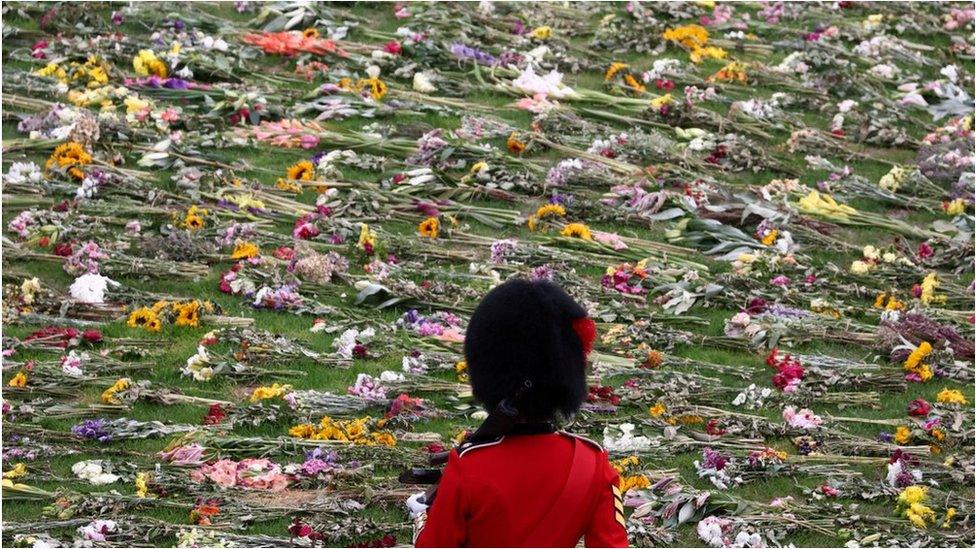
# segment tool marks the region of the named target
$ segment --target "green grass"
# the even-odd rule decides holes
[[[119,280],[134,288],[212,300],[220,306],[224,315],[254,317],[256,327],[282,334],[317,351],[330,351],[332,335],[309,333],[312,317],[254,310],[246,301],[217,291],[220,276],[232,262],[214,263],[210,276],[192,281],[121,276]],[[244,401],[253,385],[221,380],[199,385],[180,376],[180,369],[210,327],[186,328],[167,326],[158,334],[137,334],[154,341],[153,371],[143,376],[159,386],[177,388],[186,395]],[[80,453],[27,464],[32,473],[23,481],[51,491],[66,487],[75,492],[101,491],[78,482],[31,481],[31,475],[71,478],[70,466],[78,460],[109,457],[107,449],[129,452],[124,458],[149,471],[156,461],[155,454],[167,446],[171,439],[120,442],[107,446],[90,443],[74,445]],[[291,163],[308,157],[313,151],[266,147],[232,147],[205,151],[209,159],[241,166],[237,175],[269,188]],[[387,369],[398,369],[404,348],[380,358],[355,361],[350,369],[332,369],[301,360],[282,367],[302,369],[308,374],[286,381],[298,389],[316,389],[343,393],[361,371],[375,375]],[[752,383],[768,387],[771,373],[760,352],[681,345],[674,354],[703,362],[734,366],[747,374],[747,379],[714,372],[704,372],[720,379],[725,387],[740,389]],[[823,404],[814,407],[816,412],[873,419],[906,418],[905,404],[918,396],[933,402],[942,387],[960,388],[971,402],[974,398],[973,386],[948,380],[923,384],[910,384],[904,393],[883,395],[879,408],[840,409]],[[735,495],[759,502],[791,495],[801,500],[804,488],[818,487],[825,479],[808,475],[776,476],[733,489]],[[351,30],[350,39],[381,48],[381,42],[364,38],[364,29],[391,33],[404,23],[393,16],[391,6],[360,3],[343,8],[368,22]],[[183,404],[167,406],[139,401],[124,415],[137,420],[197,424],[206,412],[206,406]],[[475,89],[463,99],[493,108],[492,115],[528,133],[533,115],[513,108],[514,98],[490,89]],[[37,275],[47,287],[66,288],[73,280],[57,264],[5,261],[4,266]],[[662,463],[646,460],[647,468],[677,467],[684,485],[710,490],[711,484],[697,476],[692,462],[701,456],[696,452],[683,452]],[[811,186],[827,176],[807,169],[801,154],[787,155],[780,147],[790,135],[774,130],[775,140],[764,144],[783,158],[787,166],[801,173],[800,181]],[[725,320],[737,311],[730,308],[696,308],[689,312],[705,320],[708,325],[691,328],[696,334],[721,336]],[[796,351],[875,361],[868,350],[819,341],[799,346]],[[598,221],[593,228],[660,242],[668,225],[662,222],[650,228]],[[7,500],[3,520],[26,523],[43,514],[49,502]],[[392,122],[450,129],[459,126],[461,113],[396,116]],[[441,417],[418,424],[415,430],[440,434],[446,442],[464,427],[473,427],[472,421]],[[408,518],[400,505],[374,505],[355,516],[385,524],[403,524]],[[890,241],[889,236],[874,229],[841,228],[835,236],[860,246]],[[817,267],[829,261],[844,267],[858,256],[806,245],[803,251]],[[464,219],[466,233],[502,237],[529,237],[524,227],[491,228],[471,219]],[[242,532],[285,537],[291,516],[249,523]],[[177,525],[188,525],[187,512],[148,504],[138,514]],[[800,530],[785,539],[797,546],[837,546],[843,539]],[[771,171],[758,173],[718,174],[732,186],[763,184],[782,175]],[[228,3],[189,8],[191,12],[208,12],[233,21],[239,28],[248,25],[248,15],[237,14]],[[566,76],[573,87],[603,91],[603,77],[600,71],[586,71]],[[875,182],[890,169],[886,163],[866,160],[846,163],[857,173]],[[242,426],[233,430],[236,435],[273,437],[284,434],[287,424],[267,424],[256,427]],[[542,196],[520,196],[517,205],[487,199],[473,204],[530,211],[543,200]],[[295,66],[295,60],[268,56],[255,59],[253,67],[287,73]],[[375,182],[397,170],[379,173],[343,167],[343,181]],[[823,112],[795,112],[806,126],[829,129],[830,117]],[[356,290],[342,287],[333,295],[315,297],[328,304],[350,306]],[[389,234],[414,234],[413,222],[386,220],[376,224]],[[358,310],[375,323],[391,322],[404,311],[400,308],[388,311]],[[119,320],[101,328],[106,337],[135,337],[134,331]],[[627,61],[638,71],[647,69],[657,56],[626,54],[613,59]],[[139,22],[129,21],[121,28],[141,45],[148,44],[148,34]],[[855,200],[851,204],[860,210],[889,215],[897,210],[869,200]],[[467,265],[440,263],[413,279],[436,278],[440,272],[463,271]],[[883,428],[868,423],[847,424],[850,433],[873,439]],[[326,123],[328,128],[357,130],[372,121],[355,117]],[[77,401],[96,403],[108,384],[81,388]],[[742,60],[773,65],[786,55],[778,50],[770,55],[740,54]],[[945,216],[910,210],[905,221],[923,226]],[[678,543],[692,547],[702,544],[692,527],[683,526],[678,530]],[[9,14],[6,24],[25,30],[37,29],[35,18]],[[884,149],[884,158],[900,163],[913,161],[913,150]],[[40,419],[39,427],[67,432],[75,420]],[[156,173],[155,187],[179,193],[170,179],[172,170]],[[598,285],[603,268],[578,268],[578,272],[589,284]],[[551,151],[528,157],[544,166],[557,162],[562,156]],[[707,60],[695,72],[704,78],[721,68],[725,63]],[[8,336],[23,337],[38,327],[5,324]],[[3,122],[3,140],[24,137],[17,132],[15,119]],[[890,506],[861,503],[863,511],[881,515],[890,514]],[[459,401],[443,395],[430,396],[439,407],[450,410]],[[944,36],[911,36],[918,42],[945,47]],[[752,412],[780,422],[778,406]],[[275,231],[288,234],[293,216],[275,222]],[[24,352],[17,359],[56,358],[52,353]],[[794,452],[788,439],[770,439],[770,446]],[[624,124],[600,122],[608,132],[629,130]],[[134,494],[132,482],[111,486],[122,494]],[[9,57],[9,48],[4,58],[5,68],[29,66]],[[620,414],[643,413],[642,407],[633,404],[621,407]],[[322,81],[289,85],[299,91],[310,91]],[[803,30],[811,21],[789,21],[790,30]],[[698,256],[717,273],[728,267]],[[685,60],[686,54],[671,47],[663,54]],[[41,165],[47,155],[32,152],[25,156]],[[312,205],[316,196],[307,192],[295,200]],[[723,115],[728,106],[717,102],[706,107]],[[769,96],[777,89],[769,85],[756,90],[760,96]],[[747,99],[750,93],[730,91],[726,94],[736,99]],[[601,381],[619,386],[626,378],[618,376]],[[409,82],[392,79],[392,84],[409,90]],[[16,372],[5,370],[2,381],[6,385]],[[874,468],[866,473],[880,479],[884,470]],[[434,376],[452,380],[451,372],[436,372]],[[362,266],[353,263],[353,274],[363,274]],[[585,46],[588,40],[578,36],[573,44]],[[682,367],[668,372],[680,380]],[[402,543],[410,534],[402,530],[397,537]],[[20,281],[4,274],[4,284]],[[504,138],[493,144],[504,150]],[[742,11],[756,12],[753,6],[743,6]],[[109,10],[97,8],[103,19]],[[133,166],[136,157],[130,157],[127,166]],[[600,438],[598,429],[588,434]],[[332,149],[327,142],[319,150]],[[967,488],[961,496],[973,495]]]

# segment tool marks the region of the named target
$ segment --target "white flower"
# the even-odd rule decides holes
[[[958,79],[958,68],[954,65],[947,65],[940,70],[940,74],[948,78],[952,83],[956,83]]]
[[[528,65],[524,70],[516,79],[512,81],[512,86],[530,96],[541,94],[557,98],[575,97],[579,97],[577,93],[571,88],[562,83],[563,75],[555,70],[550,71],[546,76],[540,76],[536,74],[532,65]]]
[[[382,382],[388,383],[392,382],[396,382],[405,381],[405,377],[401,374],[390,370],[386,370],[381,373],[378,379]]]
[[[14,162],[11,166],[4,178],[4,182],[12,184],[39,183],[42,179],[42,174],[39,167],[33,162]]]
[[[367,75],[371,78],[378,78],[380,74],[381,70],[377,65],[370,65],[366,70]]]
[[[841,113],[845,113],[850,111],[850,110],[858,105],[858,102],[848,99],[843,101],[838,104],[838,108]]]
[[[196,354],[187,359],[186,366],[181,373],[185,376],[192,376],[195,381],[209,381],[213,376],[213,368],[209,366],[210,358],[205,346],[200,345]]]
[[[431,93],[436,91],[437,89],[433,84],[429,76],[423,72],[415,72],[413,79],[413,89],[418,92],[423,93]]]
[[[104,303],[106,289],[110,284],[114,287],[120,284],[104,276],[97,274],[86,274],[77,278],[68,289],[72,298],[81,303],[94,304],[99,304]]]
[[[80,479],[88,481],[92,485],[101,485],[110,484],[118,481],[120,477],[105,471],[100,460],[88,460],[86,461],[79,461],[72,466],[72,472]]]

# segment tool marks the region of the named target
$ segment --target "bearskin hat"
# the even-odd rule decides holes
[[[502,400],[507,399],[518,409],[522,417],[533,420],[568,419],[576,413],[587,395],[585,353],[592,345],[596,329],[585,310],[558,286],[550,282],[513,279],[494,288],[483,298],[473,313],[466,332],[464,350],[474,397],[489,410],[493,410]]]

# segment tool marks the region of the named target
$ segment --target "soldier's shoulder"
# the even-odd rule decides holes
[[[559,434],[566,437],[579,440],[585,443],[589,446],[601,453],[605,452],[603,448],[600,444],[593,440],[583,436],[577,434],[564,431],[558,431]]]

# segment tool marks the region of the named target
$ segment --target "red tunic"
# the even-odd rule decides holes
[[[415,541],[416,547],[574,547],[584,535],[586,547],[626,547],[628,543],[624,522],[623,507],[618,488],[619,476],[609,463],[607,454],[594,442],[565,433],[508,435],[498,441],[452,450],[439,486],[438,492]],[[589,453],[576,456],[576,451]]]

